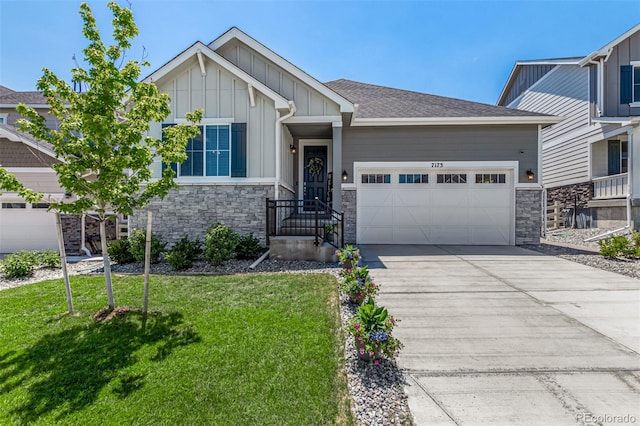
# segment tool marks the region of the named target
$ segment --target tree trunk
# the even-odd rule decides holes
[[[152,215],[151,211],[148,211],[147,219],[146,238],[145,250],[144,281],[143,311],[142,313],[146,315],[148,307],[148,296],[149,280],[150,268],[151,246],[151,235]]]
[[[64,239],[60,212],[55,212],[58,237],[59,253],[60,253],[61,265],[64,281],[69,314],[73,314],[73,306],[72,297],[68,273],[67,268],[67,258],[65,249],[64,244]]]
[[[114,310],[115,306],[112,287],[111,276],[111,270],[107,247],[106,224],[107,217],[103,219],[100,219],[100,227],[101,245],[103,257],[104,269],[106,288],[108,300],[108,307]]]

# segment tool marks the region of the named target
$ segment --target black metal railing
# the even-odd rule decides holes
[[[274,200],[266,198],[266,240],[268,245],[272,236],[313,236],[316,245],[326,242],[336,248],[344,247],[344,214],[333,209],[327,204],[316,198],[312,200]]]

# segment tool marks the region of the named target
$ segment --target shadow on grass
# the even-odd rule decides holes
[[[144,386],[144,374],[132,374],[125,370],[138,362],[137,350],[149,345],[156,347],[157,352],[151,359],[156,362],[164,360],[175,348],[199,342],[200,338],[191,328],[183,326],[182,315],[178,313],[162,314],[150,314],[144,321],[140,312],[131,312],[126,316],[114,317],[110,321],[76,326],[54,334],[47,334],[23,351],[12,351],[0,355],[0,393],[8,393],[22,386],[26,395],[21,405],[10,408],[10,412],[19,423],[30,423],[51,412],[59,411],[58,421],[65,415],[82,409],[95,401],[102,389],[113,382],[113,393],[122,399]]]

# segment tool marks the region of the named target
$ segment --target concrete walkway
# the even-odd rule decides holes
[[[565,260],[514,247],[424,246],[394,246],[372,245],[360,247],[363,259],[381,290],[378,300],[400,321],[395,334],[406,345],[397,361],[406,374],[410,408],[418,425],[545,425],[640,424],[640,280],[592,268]]]

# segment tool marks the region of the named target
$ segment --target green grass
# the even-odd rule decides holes
[[[90,316],[106,304],[103,277],[71,277],[76,315],[60,314],[67,310],[63,283],[59,280],[29,285],[0,292],[0,424],[189,424],[280,425],[351,424],[346,379],[344,374],[335,279],[327,275],[272,274],[205,277],[152,277],[150,289],[150,314],[145,322],[137,312],[98,324]],[[114,277],[116,306],[141,307],[143,280],[138,277]]]

